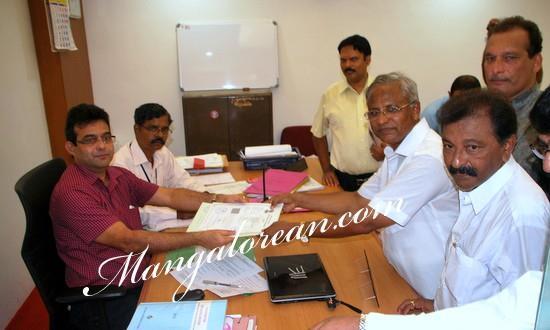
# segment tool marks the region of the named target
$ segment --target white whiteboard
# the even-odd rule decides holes
[[[219,90],[251,88],[269,88],[278,86],[277,24],[271,20],[249,20],[246,21],[190,22],[181,22],[176,26],[180,88],[184,91],[196,91]]]

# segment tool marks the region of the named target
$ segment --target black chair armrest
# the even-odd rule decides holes
[[[83,287],[67,288],[56,297],[55,301],[62,304],[68,304],[86,301],[108,299],[112,298],[121,297],[125,295],[127,290],[126,288],[114,286],[110,286],[103,290],[104,286],[90,286],[88,291],[92,294],[100,291],[102,292],[88,297],[83,294]]]

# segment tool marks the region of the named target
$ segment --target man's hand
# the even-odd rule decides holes
[[[337,186],[339,185],[339,181],[338,180],[334,170],[333,169],[329,169],[331,170],[324,171],[323,176],[323,184],[324,184],[328,186]]]
[[[385,143],[381,142],[379,144],[377,143],[373,143],[370,148],[370,152],[373,158],[378,161],[383,161],[385,157],[384,150],[384,149],[387,145]]]
[[[294,194],[290,193],[291,194],[282,194],[274,196],[271,199],[271,204],[274,208],[277,204],[283,203],[284,204],[283,208],[283,212],[289,212],[298,206],[297,202],[295,198]]]
[[[209,231],[194,232],[188,234],[192,235],[197,244],[206,248],[211,249],[228,244],[234,239],[233,234],[234,236],[235,232],[231,230],[207,230]]]
[[[231,195],[217,195],[216,200],[217,202],[230,203],[246,203],[249,201],[245,195],[243,194],[233,194]]]
[[[324,320],[315,325],[311,330],[327,330],[331,329],[346,330],[355,330],[359,329],[360,316],[338,316],[336,317],[331,317]]]
[[[434,312],[434,304],[433,300],[429,300],[424,298],[417,298],[415,299],[409,299],[404,301],[399,305],[397,309],[398,313],[405,315],[406,314],[423,312],[424,313]]]

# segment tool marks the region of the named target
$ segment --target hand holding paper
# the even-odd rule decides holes
[[[268,227],[279,219],[280,213],[282,209],[282,204],[272,208],[270,204],[260,203],[247,203],[243,204],[227,203],[203,203],[199,209],[196,215],[188,229],[187,232],[196,232],[217,229],[221,229],[237,231],[240,236],[250,236],[259,235],[262,230]]]

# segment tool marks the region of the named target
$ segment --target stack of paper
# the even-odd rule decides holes
[[[210,193],[221,194],[239,194],[244,192],[250,185],[251,184],[245,181],[237,181],[235,182],[227,183],[212,185],[207,187],[207,191]]]
[[[297,152],[293,151],[291,145],[286,144],[284,145],[271,145],[261,146],[245,147],[244,154],[245,158],[258,158],[279,157],[284,157],[297,156]]]
[[[236,252],[233,257],[227,256],[223,259],[218,261],[214,258],[211,263],[204,262],[199,265],[195,263],[188,268],[184,268],[178,271],[172,271],[171,275],[190,290],[199,289],[208,290],[221,297],[226,297],[243,294],[250,293],[262,292],[267,290],[267,281],[258,274],[264,270],[256,264],[256,263],[240,253]]]
[[[212,153],[208,154],[189,156],[185,156],[175,157],[178,164],[188,171],[191,175],[213,173],[218,173],[223,172],[224,163],[221,155],[216,153]]]
[[[195,180],[205,186],[210,186],[235,182],[234,178],[230,172],[225,172],[221,173],[211,174],[202,175],[195,177]],[[209,188],[208,191],[210,192]]]
[[[308,175],[303,172],[296,172],[274,169],[270,169],[265,172],[265,186],[263,181],[263,177],[261,176],[253,181],[251,186],[244,191],[251,197],[258,197],[264,195],[264,186],[265,188],[265,196],[273,196],[285,193],[289,193],[295,191],[303,184],[308,181]]]
[[[130,323],[128,329],[132,330],[137,329],[143,330],[172,329],[202,329],[222,329],[224,325],[227,306],[227,300],[217,300],[213,301],[196,301],[172,302],[142,303],[138,305]]]

